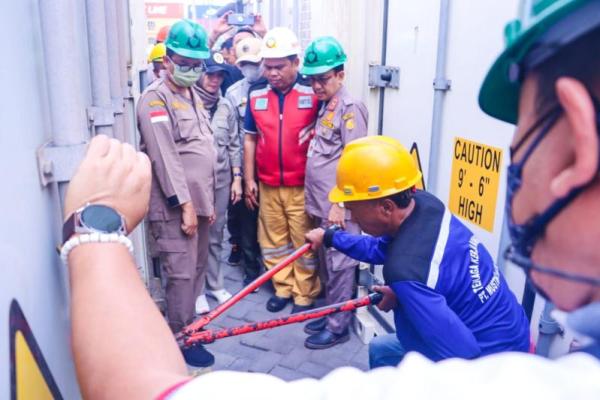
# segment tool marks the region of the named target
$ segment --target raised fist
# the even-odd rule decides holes
[[[78,168],[68,187],[65,201],[64,212],[65,220],[77,209],[87,204],[102,204],[113,208],[125,218],[128,234],[134,229],[144,216],[148,209],[151,180],[151,165],[148,157],[144,154],[135,150],[133,146],[108,137],[103,135],[98,135],[92,139],[85,157]]]

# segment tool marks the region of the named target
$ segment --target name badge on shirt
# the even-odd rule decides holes
[[[327,119],[322,119],[321,121],[321,125],[325,127],[330,129],[334,129],[334,125],[333,122]]]
[[[312,97],[310,96],[300,96],[298,100],[298,109],[308,109],[312,108],[313,103],[312,101]]]
[[[173,101],[171,104],[171,106],[175,109],[187,110],[190,107],[185,103],[177,101]]]
[[[255,103],[255,110],[259,111],[266,110],[267,110],[268,106],[268,98],[258,98]]]

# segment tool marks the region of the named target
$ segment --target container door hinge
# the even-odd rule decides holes
[[[47,142],[39,148],[36,153],[39,173],[41,183],[44,187],[53,182],[66,182],[71,179],[84,156],[87,148],[87,143],[83,143],[75,145],[59,146],[55,146],[52,142]]]
[[[451,89],[451,80],[443,79],[434,79],[433,84],[434,90],[445,91],[447,91]]]
[[[399,88],[400,67],[382,65],[374,64],[369,64],[369,79],[368,83],[369,87],[395,88],[395,89]]]
[[[112,104],[111,107],[94,107],[94,106],[86,108],[89,123],[91,127],[108,126],[113,126],[115,119],[114,117],[115,113],[115,104]]]

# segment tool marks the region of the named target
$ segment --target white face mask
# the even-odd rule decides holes
[[[253,82],[259,80],[262,75],[263,71],[261,67],[259,65],[255,64],[245,64],[240,67],[240,70],[242,74],[249,82]]]

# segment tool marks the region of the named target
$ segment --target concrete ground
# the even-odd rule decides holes
[[[206,346],[209,351],[215,355],[216,361],[211,370],[230,370],[268,373],[288,381],[307,377],[321,378],[337,367],[351,366],[364,370],[368,370],[368,349],[352,331],[350,341],[324,350],[312,350],[305,348],[303,344],[307,335],[303,331],[304,322],[234,337],[224,338]],[[265,284],[258,292],[250,294],[206,327],[216,329],[236,326],[251,322],[266,320],[290,314],[291,304],[278,313],[268,312],[265,307],[267,301],[272,294],[271,284]],[[243,288],[241,267],[230,266],[224,259],[221,264],[225,275],[225,286],[232,294],[237,292]],[[209,297],[211,308],[216,307],[216,302]],[[225,248],[222,257],[227,258],[229,248]]]

